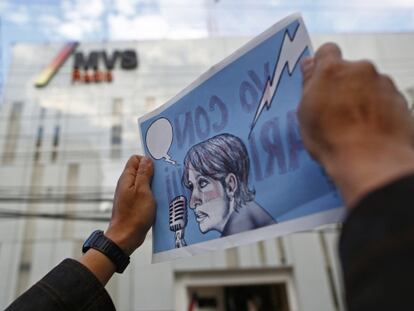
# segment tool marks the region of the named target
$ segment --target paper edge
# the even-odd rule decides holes
[[[262,228],[204,242],[191,245],[181,249],[174,249],[152,254],[152,263],[157,263],[192,256],[210,251],[221,250],[231,247],[244,245],[292,233],[311,229],[324,224],[337,222],[342,219],[344,212],[343,208],[338,207],[327,211],[273,225]],[[145,138],[140,126],[142,123],[159,114],[199,86],[211,77],[236,60],[296,20],[304,26],[302,15],[298,12],[289,15],[274,24],[260,34],[256,36],[225,58],[211,67],[176,95],[159,107],[137,119],[141,138],[141,147],[145,154]],[[313,53],[313,49],[308,31],[307,33],[310,44],[308,47],[310,52]],[[299,231],[297,225],[301,228]]]
[[[191,245],[184,248],[170,250],[152,254],[152,263],[159,263],[192,256],[213,251],[223,250],[232,247],[240,246],[289,234],[309,230],[322,225],[334,223],[342,221],[345,215],[345,208],[341,206],[325,211],[291,220],[257,229],[252,231],[248,231],[244,232]]]

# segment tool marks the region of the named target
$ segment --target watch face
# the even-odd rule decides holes
[[[99,230],[95,230],[85,241],[82,247],[82,252],[84,253],[88,250],[95,245],[96,241],[98,240],[100,236],[103,236],[103,231]]]

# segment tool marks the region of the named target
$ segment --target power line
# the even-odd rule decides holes
[[[93,197],[90,198],[86,197],[85,198],[79,197],[68,196],[56,197],[14,197],[12,196],[8,197],[0,196],[0,204],[9,203],[95,203],[108,202],[113,203],[113,198]]]
[[[4,211],[0,211],[0,218],[40,218],[58,220],[79,221],[104,222],[108,222],[111,217],[107,216],[85,216],[73,214],[63,213],[52,213],[30,212],[19,212],[9,211],[11,212]]]
[[[48,149],[44,150],[40,149],[37,150],[39,153],[39,159],[38,163],[43,163],[39,160],[43,157],[41,156],[55,151],[59,152],[57,157],[61,159],[67,157],[71,159],[74,156],[90,157],[91,156],[95,159],[112,159],[115,161],[119,159],[119,157],[115,158],[103,156],[104,153],[110,153],[113,151],[118,151],[121,153],[128,153],[128,156],[134,154],[141,149],[137,142],[136,148],[122,148],[121,146],[117,148],[97,148],[93,146],[88,146],[88,149],[64,149],[66,148]],[[26,158],[33,158],[36,150],[31,151],[17,152],[2,152],[3,157],[13,157],[13,159]],[[96,156],[98,152],[100,156]]]
[[[11,239],[0,239],[1,244],[6,243],[19,244],[19,243],[23,244],[46,243],[54,243],[59,242],[57,243],[68,242],[74,242],[83,243],[85,239],[81,238],[77,238],[73,237],[74,238],[61,237],[63,238],[44,238],[16,239],[17,238]],[[2,222],[8,219],[0,219]],[[13,220],[17,220],[18,219],[12,218],[9,219]]]
[[[85,138],[86,135],[87,137],[94,136],[101,136],[101,138],[110,138],[111,133],[111,129],[109,127],[107,130],[97,131],[88,131],[76,132],[72,133],[64,132],[61,135],[67,136],[62,138],[62,142],[70,142],[72,141],[77,142],[81,141],[80,138]],[[17,139],[21,141],[28,140],[33,141],[34,146],[37,139],[37,133],[34,133],[30,135],[20,134],[0,135],[0,140],[9,139]],[[42,141],[46,142],[47,141],[52,141],[55,136],[52,132],[49,134],[44,134],[42,137]],[[124,131],[124,134],[130,135],[133,134],[139,136],[137,128],[135,131]],[[107,140],[110,141],[110,139]],[[1,117],[0,120],[1,122]],[[66,130],[68,129],[63,129]]]
[[[35,185],[32,185],[28,186],[22,186],[22,189],[26,188],[28,191],[32,191],[39,192],[42,190],[48,191],[45,193],[49,193],[49,191],[62,191],[62,190],[66,193],[70,192],[74,190],[78,190],[80,188],[77,186],[60,186],[56,185],[50,186]],[[101,190],[106,189],[111,192],[114,188],[112,186],[108,187],[100,186],[82,186],[82,189],[95,190],[103,191]],[[1,185],[0,188],[0,192],[4,191],[8,193],[13,190],[16,189],[15,186],[5,185]],[[75,191],[76,194],[79,191]]]

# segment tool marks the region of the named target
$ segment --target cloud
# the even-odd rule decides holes
[[[114,0],[113,5],[114,10],[119,14],[130,17],[135,15],[136,13],[136,7],[137,1],[127,0]]]
[[[169,26],[165,20],[161,16],[157,15],[149,15],[139,16],[134,18],[130,18],[124,15],[118,14],[111,14],[108,19],[110,35],[111,39],[122,40],[145,39],[165,38],[167,35],[169,30]]]
[[[96,32],[101,28],[101,24],[100,20],[95,20],[79,19],[81,20],[68,21],[61,23],[56,29],[57,33],[62,36],[69,39],[73,39],[80,40]]]
[[[0,1],[0,12],[3,12],[8,9],[9,5],[10,4],[6,1]]]
[[[92,37],[100,32],[102,28],[102,17],[105,11],[105,4],[104,0],[89,0],[86,2],[82,0],[61,1],[61,13],[62,19],[57,21],[50,16],[43,20],[48,21],[54,26],[54,32],[65,39],[70,39],[81,40],[89,36]]]
[[[88,18],[92,19],[99,18],[104,14],[105,10],[105,5],[104,0],[89,0],[86,2],[83,0],[73,0],[69,1],[61,1],[61,10],[65,18],[70,21]]]
[[[43,27],[43,31],[49,35],[53,34],[65,39],[81,40],[87,37],[93,37],[100,33],[102,26],[102,17],[105,11],[105,4],[104,0],[89,0],[87,2],[80,0],[71,0],[67,1],[62,1],[60,7],[60,14],[61,18],[51,15],[42,15],[39,17],[39,21],[48,28]]]
[[[205,1],[177,0],[173,3],[169,0],[70,0],[60,1],[46,10],[40,11],[28,0],[26,5],[14,4],[13,0],[0,0],[0,12],[5,20],[17,25],[28,24],[35,26],[40,25],[39,29],[33,29],[49,39],[57,39],[94,40],[104,38],[111,40],[124,40],[177,38],[186,39],[219,35],[253,35],[259,33],[279,19],[293,10],[302,11],[311,31],[387,31],[412,30],[414,26],[414,0],[353,0],[328,2],[327,0],[314,0],[312,6],[280,0],[261,0],[254,3],[248,0]]]
[[[12,8],[7,9],[7,14],[3,15],[5,19],[15,24],[20,25],[28,23],[30,20],[30,16],[28,10],[25,6],[19,5],[20,6],[15,6]]]
[[[57,16],[51,15],[43,14],[37,17],[38,22],[42,24],[42,26],[50,27],[54,27],[60,24],[61,22],[61,20],[56,17]]]

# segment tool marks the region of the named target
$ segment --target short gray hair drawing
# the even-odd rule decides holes
[[[183,184],[188,188],[190,188],[188,177],[188,172],[190,165],[197,171],[204,175],[220,181],[225,188],[225,179],[228,174],[232,173],[236,176],[238,185],[235,194],[235,208],[236,210],[254,199],[255,194],[254,190],[249,189],[248,185],[248,181],[250,166],[250,162],[247,150],[245,145],[239,137],[226,133],[218,135],[192,146],[187,153],[184,160],[184,170],[182,178]]]

